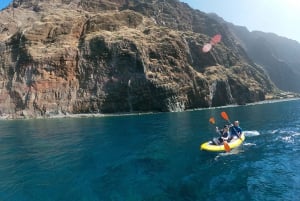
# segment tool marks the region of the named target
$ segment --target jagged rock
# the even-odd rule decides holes
[[[63,0],[45,1],[15,0],[9,8],[3,10],[0,14],[1,22],[10,22],[2,24],[0,32],[0,96],[0,109],[2,113],[9,114],[13,117],[33,117],[83,113],[108,113],[131,112],[164,111],[179,111],[196,108],[257,101],[264,99],[264,95],[275,88],[263,71],[251,63],[244,51],[240,47],[236,46],[233,38],[226,28],[214,21],[203,13],[193,10],[186,5],[175,0],[161,1],[89,1]],[[201,51],[202,47],[214,33],[222,33],[223,42],[215,46],[208,54]]]

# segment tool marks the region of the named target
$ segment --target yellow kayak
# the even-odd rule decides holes
[[[223,144],[219,145],[216,145],[211,142],[213,141],[209,141],[207,142],[206,142],[202,144],[201,143],[200,149],[202,150],[216,152],[221,152],[225,151],[224,145]],[[245,139],[245,137],[244,133],[242,133],[240,138],[235,138],[231,140],[228,144],[231,149],[235,148],[241,145]]]

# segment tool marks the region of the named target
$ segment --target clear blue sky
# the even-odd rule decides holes
[[[12,2],[12,0],[0,0],[0,10],[9,5],[10,2]]]
[[[207,13],[211,12],[215,13],[221,17],[225,20],[234,24],[239,25],[246,26],[250,31],[257,30],[267,32],[271,32],[281,36],[296,40],[300,43],[300,0],[180,0],[183,2],[188,3],[191,7]]]

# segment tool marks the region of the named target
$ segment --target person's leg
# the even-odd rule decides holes
[[[218,138],[213,138],[213,142],[215,145],[219,145],[219,141]]]

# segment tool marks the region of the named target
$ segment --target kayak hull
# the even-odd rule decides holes
[[[223,144],[221,145],[215,145],[210,142],[212,141],[207,141],[209,142],[206,142],[200,145],[200,149],[202,150],[214,152],[222,152],[226,151],[224,146]],[[240,146],[243,142],[245,140],[245,136],[244,133],[242,133],[240,138],[238,138],[231,140],[232,141],[228,143],[228,144],[231,149],[233,149]]]

